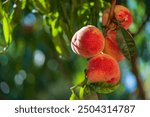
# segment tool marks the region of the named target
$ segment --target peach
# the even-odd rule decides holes
[[[114,15],[115,19],[121,22],[122,26],[126,29],[128,29],[131,24],[133,19],[132,20],[132,15],[130,11],[125,7],[121,5],[116,5],[114,11]],[[107,22],[109,16],[110,8],[109,8],[105,10],[103,14],[102,20],[102,24],[105,26]],[[111,25],[111,27],[115,28],[115,24],[113,23],[109,24]]]
[[[74,52],[79,55],[83,57],[88,58],[92,57],[98,54],[103,51],[104,47],[104,44],[105,40],[103,35],[99,29],[94,26],[90,25],[86,25],[88,26],[85,26],[75,33],[73,37],[72,38],[71,43],[71,47]]]
[[[110,55],[114,58],[119,62],[125,59],[125,58],[120,49],[118,46],[116,39],[116,31],[108,31],[107,36],[105,41],[105,45],[104,52],[105,53]]]
[[[94,82],[92,83],[101,82],[105,82],[109,83],[114,84],[118,83],[120,79],[120,71],[119,66],[117,62],[114,58],[109,55],[105,54],[100,54],[92,58],[88,61],[86,75],[89,81]]]

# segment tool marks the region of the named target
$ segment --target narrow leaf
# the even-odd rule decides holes
[[[18,23],[20,20],[22,16],[23,9],[25,8],[26,4],[26,0],[20,0],[22,1],[19,0],[15,2],[16,7],[14,7],[11,13],[10,17],[10,21],[12,24],[18,24]],[[16,25],[14,25],[14,26],[15,26]]]
[[[117,29],[116,39],[119,47],[120,47],[121,50],[125,57],[131,62],[132,62],[133,58],[137,55],[136,46],[132,36],[131,35],[131,34],[120,25],[119,25]]]
[[[79,97],[80,87],[76,86],[75,86],[71,88],[72,96],[71,94],[70,100],[79,100],[81,98]]]
[[[7,17],[7,13],[6,15],[5,12],[2,8],[2,4],[0,0],[0,20],[2,24],[3,29],[4,41],[2,38],[0,41],[0,54],[5,52],[7,49],[9,45],[9,43],[12,39],[11,36],[11,32],[9,22]]]
[[[3,3],[3,10],[7,13],[9,14],[11,7],[11,0],[5,0]]]
[[[53,14],[51,15],[53,16],[47,17],[46,16],[45,20],[47,24],[50,28],[52,33],[51,32],[52,36],[52,40],[55,46],[56,50],[57,51],[59,55],[61,55],[62,58],[69,58],[70,55],[68,47],[67,42],[65,39],[65,37],[63,37],[63,33],[64,33],[62,29],[63,29],[60,24],[59,20],[58,16],[59,18],[59,13],[57,12]]]
[[[0,2],[0,21],[3,17],[3,12],[1,0]]]
[[[21,3],[21,8],[22,10],[25,9],[27,2],[26,0],[22,0],[20,1]]]
[[[2,25],[3,23],[3,29],[5,40],[5,41],[8,45],[12,40],[11,27],[9,23],[9,21],[6,15],[6,13],[3,17],[2,23],[3,21]]]
[[[70,100],[79,100],[79,98],[73,91],[70,97]]]
[[[32,0],[32,2],[37,9],[39,11],[43,14],[48,14],[50,11],[50,5],[49,1],[45,0]]]

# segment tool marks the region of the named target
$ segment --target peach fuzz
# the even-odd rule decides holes
[[[109,83],[114,84],[118,83],[120,79],[120,71],[119,66],[117,62],[114,58],[109,55],[105,54],[100,54],[92,58],[88,61],[86,75],[88,80],[94,83],[99,82],[105,82]]]
[[[112,56],[114,58],[119,62],[125,59],[125,58],[120,49],[118,46],[116,39],[116,32],[114,31],[108,31],[107,36],[105,40],[105,44],[104,53],[108,54]]]
[[[121,22],[123,23],[121,23],[124,28],[127,29],[128,29],[131,24],[133,19],[132,16],[131,12],[125,7],[121,5],[116,5],[114,11],[114,15],[115,19]],[[102,24],[105,26],[107,22],[110,10],[110,8],[109,8],[105,10],[103,14],[102,20]],[[111,27],[115,28],[115,26],[112,22],[111,25]]]
[[[98,54],[103,51],[104,47],[105,40],[103,35],[99,29],[94,26],[90,25],[86,25],[88,26],[85,26],[78,31],[76,32],[72,38],[71,43],[71,47],[74,52],[79,55],[83,57],[88,58],[92,57]]]

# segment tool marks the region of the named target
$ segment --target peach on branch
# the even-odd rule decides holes
[[[117,43],[116,38],[116,31],[108,31],[107,36],[105,40],[105,44],[104,53],[109,54],[110,55],[118,61],[118,62],[124,60],[125,58],[120,49]]]
[[[99,29],[94,26],[90,25],[86,25],[88,26],[85,26],[76,32],[73,37],[71,41],[71,47],[74,52],[79,55],[83,57],[88,58],[92,57],[98,54],[103,51],[104,47],[104,44],[105,40],[103,35]]]
[[[120,71],[119,66],[117,62],[114,58],[109,55],[105,54],[100,54],[92,58],[88,61],[86,75],[89,81],[94,82],[92,83],[101,82],[105,82],[115,84],[119,82],[120,78]]]
[[[117,21],[121,22],[121,25],[126,29],[128,29],[131,24],[133,19],[132,16],[131,12],[128,10],[129,9],[121,5],[116,5],[114,11],[114,17]],[[102,20],[102,24],[105,26],[109,17],[110,8],[109,8],[105,10],[103,14]],[[112,25],[109,27],[113,28],[111,27],[115,28],[116,27],[114,23],[109,24]]]

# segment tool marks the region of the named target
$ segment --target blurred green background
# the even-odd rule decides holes
[[[70,42],[73,35],[76,31],[85,25],[90,24],[97,26],[102,30],[101,21],[102,13],[105,8],[110,5],[111,0],[1,0],[0,5],[0,52],[1,50],[0,59],[0,99],[61,99],[68,100],[71,94],[70,87],[80,82],[84,79],[84,70],[86,67],[87,60],[74,54],[71,49]],[[150,14],[149,10],[150,8],[150,0],[117,0],[117,4],[123,5],[129,8],[133,15],[133,23],[129,30],[133,35],[138,51],[138,68],[143,82],[143,86],[146,94],[146,98],[150,100],[150,43],[149,39],[150,31],[150,22],[149,18]],[[115,92],[105,95],[100,95],[100,99],[140,99],[137,90],[137,83],[134,74],[130,71],[130,66],[126,60],[120,62],[121,74],[121,85]],[[6,23],[4,20],[5,17]]]

